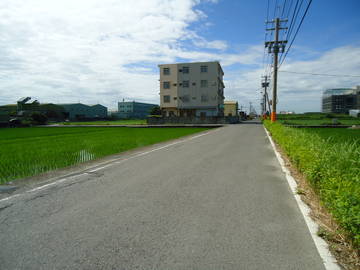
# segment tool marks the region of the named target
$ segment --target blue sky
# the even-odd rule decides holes
[[[158,64],[191,61],[219,60],[225,72],[225,99],[235,99],[246,108],[251,101],[259,112],[260,94],[260,78],[264,73],[263,58],[264,24],[267,14],[267,1],[203,0],[76,0],[1,0],[0,5],[0,87],[1,91],[0,104],[14,103],[21,96],[31,96],[43,102],[68,102],[101,103],[115,110],[117,101],[124,99],[158,103]],[[360,75],[360,20],[358,16],[360,0],[314,0],[291,50],[280,70],[301,72]],[[360,77],[325,77],[279,72],[279,110],[290,110],[299,112],[320,110],[322,90],[335,87],[352,87],[360,84]],[[269,19],[273,18],[276,1],[280,11],[285,2],[295,4],[296,0],[269,0]],[[301,16],[308,0],[303,0]]]

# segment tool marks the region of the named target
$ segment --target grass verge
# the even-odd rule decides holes
[[[355,247],[360,248],[360,130],[326,129],[307,129],[307,130],[285,127],[279,123],[272,123],[269,121],[264,121],[264,125],[269,131],[274,139],[288,156],[300,172],[304,174],[306,178],[319,196],[321,201],[330,212],[352,241]]]
[[[144,129],[130,128],[126,128],[70,127],[68,128],[18,128],[8,129],[4,128],[0,129],[0,184],[17,179],[32,176],[52,170],[65,167],[79,163],[84,162],[131,149],[181,137],[187,135],[206,130],[206,128],[150,128]]]

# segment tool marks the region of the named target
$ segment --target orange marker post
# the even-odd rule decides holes
[[[276,113],[275,112],[271,112],[271,122],[276,122]]]

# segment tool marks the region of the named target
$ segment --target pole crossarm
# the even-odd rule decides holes
[[[274,44],[280,45],[284,45],[282,44],[286,45],[288,41],[286,40],[282,40],[284,41],[276,41],[278,42],[274,41],[269,41],[265,42],[265,47],[270,47],[276,45]]]
[[[276,20],[278,19],[273,19],[275,20],[265,21],[266,24],[272,23],[276,23]],[[279,19],[280,24],[282,22],[288,22],[288,19],[281,19],[283,20]]]

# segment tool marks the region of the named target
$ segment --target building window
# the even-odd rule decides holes
[[[170,101],[170,95],[164,95],[163,98],[163,102],[165,103],[169,103]]]
[[[163,68],[163,75],[170,75],[170,68]]]
[[[206,65],[200,67],[201,73],[205,73],[208,72],[208,66],[204,66]]]
[[[182,85],[184,88],[188,88],[189,86],[189,81],[183,81]]]
[[[201,87],[208,87],[208,81],[206,80],[201,80]]]
[[[166,81],[164,81],[163,84],[163,88],[166,89],[170,89],[170,82]]]
[[[202,95],[201,98],[201,102],[207,102],[208,100],[208,96],[206,95]]]
[[[183,73],[189,73],[189,67],[183,67],[182,70]]]

